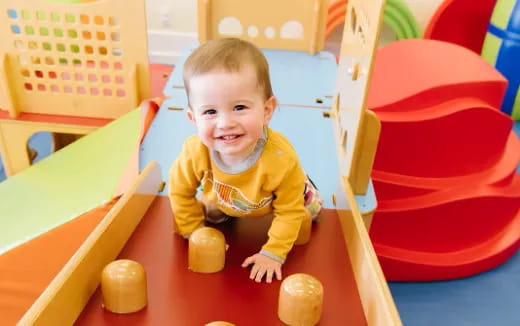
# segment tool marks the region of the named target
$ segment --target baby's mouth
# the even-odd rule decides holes
[[[216,137],[219,139],[224,140],[233,140],[241,136],[242,135],[225,135],[223,136]]]

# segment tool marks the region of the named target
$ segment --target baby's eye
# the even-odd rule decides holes
[[[203,110],[202,115],[212,115],[217,113],[218,112],[214,109],[208,109],[204,111]]]
[[[237,105],[233,108],[238,111],[243,110],[247,108],[245,105]]]

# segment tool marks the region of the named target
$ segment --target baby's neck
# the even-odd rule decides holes
[[[217,153],[218,157],[219,157],[221,162],[228,168],[232,168],[237,165],[241,163],[242,163],[249,158],[254,149],[254,146],[247,154],[238,156],[234,156],[222,155],[221,153]]]

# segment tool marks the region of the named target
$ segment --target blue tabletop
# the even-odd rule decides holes
[[[301,51],[277,50],[270,50],[264,49],[263,51],[270,65],[270,72],[273,91],[281,105],[326,108],[330,108],[332,103],[332,97],[334,92],[337,66],[335,56],[328,52],[320,52],[313,56]],[[182,77],[182,68],[186,59],[189,55],[198,45],[196,44],[185,49],[174,70],[167,82],[162,92],[167,96],[172,96],[175,92],[175,90],[184,88]]]

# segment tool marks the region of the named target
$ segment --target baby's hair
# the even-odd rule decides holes
[[[224,38],[208,41],[199,46],[187,59],[184,65],[183,74],[184,84],[189,97],[189,82],[192,77],[212,71],[222,69],[228,72],[239,72],[245,64],[251,64],[256,72],[258,86],[262,88],[265,100],[269,99],[273,94],[270,80],[268,63],[262,52],[254,45],[247,41],[236,38]]]

